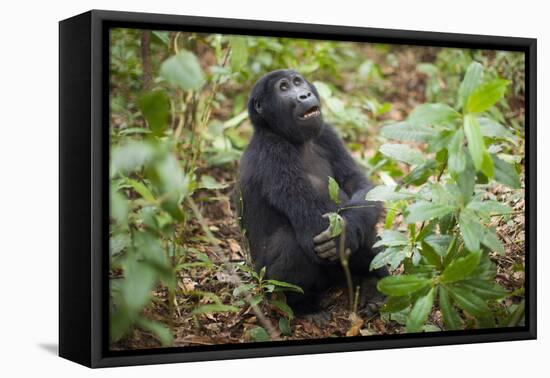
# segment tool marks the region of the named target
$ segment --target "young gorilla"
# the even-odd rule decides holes
[[[328,177],[332,176],[340,186],[340,206],[346,229],[345,247],[351,251],[350,268],[354,275],[365,278],[369,273],[369,265],[375,254],[371,249],[376,237],[374,228],[382,211],[377,203],[365,201],[365,195],[372,187],[349,154],[331,126],[322,120],[319,95],[315,87],[293,70],[278,70],[265,75],[253,87],[248,105],[249,115],[254,127],[254,134],[240,162],[240,186],[243,204],[242,220],[256,269],[266,268],[266,277],[300,285],[305,294],[289,294],[286,299],[297,313],[310,313],[319,310],[319,296],[330,286],[342,284],[344,278],[339,259],[339,238],[331,238],[327,219],[322,215],[338,210],[338,206],[331,200],[328,191]],[[387,275],[386,268],[374,272],[374,278]]]

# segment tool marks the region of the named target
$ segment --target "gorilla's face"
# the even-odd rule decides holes
[[[254,124],[265,126],[295,143],[302,143],[318,135],[322,128],[323,122],[320,105],[319,96],[314,86],[308,82],[297,72],[289,70],[282,70],[269,73],[257,82],[253,89],[249,107],[249,113]]]

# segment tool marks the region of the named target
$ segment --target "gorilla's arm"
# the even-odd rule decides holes
[[[274,208],[286,216],[294,230],[297,241],[301,248],[311,260],[317,263],[326,264],[327,261],[317,256],[313,250],[313,237],[326,228],[329,222],[321,216],[328,211],[326,207],[319,199],[310,182],[305,176],[298,151],[293,145],[275,134],[258,132],[256,145],[263,147],[256,149],[255,163],[256,165],[254,181],[259,183],[262,197]]]
[[[350,249],[352,253],[361,247],[367,246],[370,248],[374,242],[375,238],[375,226],[381,215],[382,209],[379,203],[365,200],[367,192],[372,189],[372,185],[361,171],[345,147],[343,143],[330,126],[326,125],[322,133],[318,139],[318,143],[326,152],[331,163],[335,178],[341,189],[345,191],[350,200],[341,206],[340,214],[344,219],[346,223],[346,248]]]

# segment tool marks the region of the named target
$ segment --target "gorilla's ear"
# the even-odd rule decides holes
[[[255,111],[259,114],[261,114],[263,109],[261,104],[260,100],[256,99],[253,100],[253,104]]]

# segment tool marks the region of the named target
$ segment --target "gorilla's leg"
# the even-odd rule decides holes
[[[256,266],[258,270],[266,265],[266,277],[290,283],[299,286],[304,292],[304,294],[286,291],[287,302],[297,315],[312,313],[319,311],[319,307],[320,297],[327,288],[328,281],[323,267],[311,261],[301,249],[296,240],[294,233],[290,227],[281,227],[274,234],[269,237],[268,246],[265,250],[270,252],[262,259],[256,260]]]

